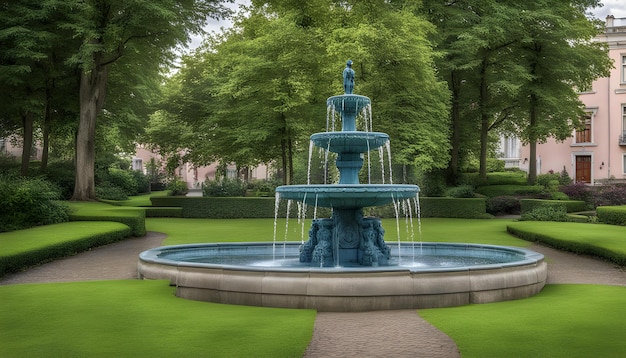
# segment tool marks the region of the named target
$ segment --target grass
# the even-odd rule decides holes
[[[420,315],[452,338],[456,343],[464,358],[483,357],[621,357],[626,356],[626,342],[623,338],[626,327],[626,287],[591,285],[547,285],[540,294],[527,299],[480,305],[471,305],[459,307],[419,310]]]
[[[168,235],[163,245],[211,242],[229,242],[254,241],[265,242],[274,240],[274,225],[272,219],[194,219],[172,218],[146,218],[146,227],[148,231],[164,232]],[[427,242],[459,242],[476,243],[526,247],[532,243],[514,237],[506,232],[506,225],[513,220],[484,220],[427,218],[421,220],[421,240]],[[304,240],[308,240],[308,230],[310,226],[310,221],[304,222],[304,227],[295,219],[290,219],[287,228],[285,219],[279,219],[276,224],[276,239],[284,242],[286,234],[287,241],[300,241],[304,232]],[[385,240],[395,242],[398,238],[398,226],[400,233],[401,241],[410,241],[411,233],[411,227],[403,220],[383,219],[383,225],[386,229]],[[414,220],[412,229],[414,240],[420,241],[418,221]]]
[[[602,224],[594,224],[563,222],[547,222],[521,221],[509,223],[510,227],[517,231],[535,233],[549,237],[554,240],[567,242],[582,243],[609,250],[610,251],[626,255],[626,228],[621,226]]]
[[[266,308],[217,304],[180,299],[173,295],[174,289],[164,281],[108,281],[0,286],[0,356],[7,357],[254,357],[301,357],[312,335],[315,311]]]
[[[135,280],[0,286],[0,356],[38,357],[90,356],[148,357],[193,356],[232,357],[301,357],[311,337],[315,315],[314,311],[224,305],[178,299],[173,296],[174,289],[162,281],[136,281]],[[465,357],[605,357],[626,356],[626,342],[622,337],[626,327],[626,287],[590,285],[547,285],[540,294],[523,300],[439,309],[419,310],[420,315],[452,337]],[[522,225],[526,229],[562,237],[608,245],[614,250],[625,250],[624,228],[604,225],[562,223],[520,222],[505,220],[429,219],[422,219],[421,234],[415,219],[413,230],[415,240],[439,242],[465,242],[528,247],[531,243],[515,238],[506,232],[506,225]],[[148,218],[146,222],[147,229],[168,234],[165,244],[237,241],[272,241],[274,236],[274,221],[266,219],[246,219],[228,220],[206,219]],[[282,218],[276,225],[277,240],[298,240],[307,235],[309,223],[301,224],[291,218],[287,229]],[[411,228],[402,221],[387,219],[382,221],[387,231],[386,240],[397,240],[398,230],[403,241],[409,240]],[[43,237],[66,237],[70,231],[66,225],[86,223],[69,223],[38,228]],[[101,203],[81,203],[77,208],[91,213],[104,212],[108,215],[111,207]],[[0,234],[0,245],[7,234],[15,234],[14,240],[22,240],[26,231]]]
[[[54,246],[77,240],[81,240],[87,237],[101,233],[126,229],[126,225],[115,222],[98,222],[80,221],[41,226],[17,231],[0,233],[0,256],[8,256],[18,254],[32,250],[44,248],[48,246]]]

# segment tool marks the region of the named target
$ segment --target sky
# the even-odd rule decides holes
[[[626,18],[626,1],[622,0],[602,0],[603,6],[590,11],[598,18],[604,20],[608,15],[612,15],[616,18]],[[222,27],[226,28],[231,26],[233,24],[228,20],[219,21],[211,19],[205,28],[209,32],[220,32]],[[191,51],[199,46],[202,41],[201,36],[193,36],[188,48],[185,52]],[[250,0],[235,0],[235,4],[225,4],[232,9],[236,11],[239,7],[239,4],[243,4],[250,5]]]

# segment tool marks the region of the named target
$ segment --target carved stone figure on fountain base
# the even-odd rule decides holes
[[[380,246],[379,239],[380,234],[375,224],[378,221],[374,219],[363,219],[363,229],[362,236],[359,248],[359,261],[361,265],[368,266],[372,266],[387,265],[389,257],[390,257],[388,248],[384,242],[382,247]]]
[[[316,235],[317,243],[312,253],[311,262],[315,265],[323,266],[325,267],[332,266],[334,262],[333,257],[332,227],[332,222],[320,221],[318,224],[318,229]]]

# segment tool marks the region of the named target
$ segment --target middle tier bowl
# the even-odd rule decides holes
[[[352,209],[385,205],[392,202],[407,199],[416,198],[419,191],[419,187],[415,185],[405,184],[321,184],[317,185],[290,185],[277,187],[276,191],[281,199],[294,200],[304,202],[308,205],[322,207],[331,207],[339,209]]]
[[[326,132],[316,133],[310,136],[310,140],[318,147],[328,150],[334,153],[364,153],[378,148],[386,144],[389,140],[388,134],[379,132],[349,131],[341,131],[339,132]]]

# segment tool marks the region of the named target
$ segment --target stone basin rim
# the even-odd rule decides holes
[[[488,251],[499,251],[519,255],[524,255],[522,259],[504,263],[484,264],[467,266],[447,267],[410,267],[406,266],[348,267],[284,267],[236,265],[181,261],[158,257],[161,253],[169,251],[180,251],[207,248],[234,247],[276,247],[277,256],[282,254],[283,244],[293,248],[298,248],[302,243],[290,241],[277,243],[267,242],[251,242],[188,244],[163,246],[147,250],[140,253],[138,261],[142,262],[177,267],[192,267],[212,269],[220,268],[226,270],[239,271],[287,273],[301,273],[306,272],[335,275],[348,274],[352,275],[357,274],[367,275],[372,273],[397,272],[434,273],[488,270],[536,264],[544,260],[544,255],[531,250],[519,247],[483,244],[426,242],[416,243],[427,247],[460,249],[476,249]],[[404,250],[410,249],[411,242],[403,242]],[[387,243],[391,247],[397,249],[397,243]]]

